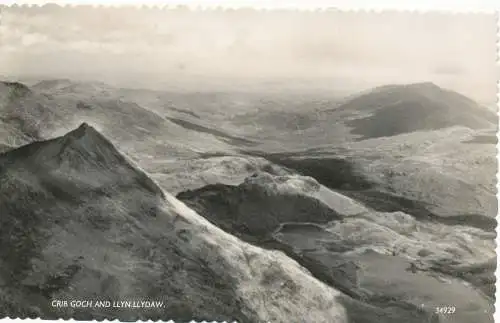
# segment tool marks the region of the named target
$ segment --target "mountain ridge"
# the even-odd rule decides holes
[[[76,170],[84,173],[88,171],[94,172],[98,170],[103,172],[103,178],[91,181],[81,178],[81,183],[86,183],[85,187],[94,187],[104,183],[114,181],[121,182],[120,174],[134,174],[135,180],[153,194],[164,198],[164,194],[161,188],[130,160],[117,150],[115,145],[88,123],[84,122],[79,127],[63,136],[44,141],[38,141],[0,154],[0,170],[10,164],[20,163],[36,172],[58,172],[63,180],[64,175],[71,175]]]
[[[35,142],[0,155],[0,270],[0,314],[15,317],[71,318],[79,320],[105,319],[136,320],[173,320],[183,322],[194,320],[208,320],[248,322],[287,322],[290,314],[304,322],[310,319],[321,323],[346,322],[345,308],[339,301],[340,293],[310,276],[303,268],[280,252],[264,250],[245,243],[212,225],[183,203],[167,193],[162,198],[140,183],[129,164],[114,164],[111,170],[96,162],[88,162],[86,167],[77,167],[58,158],[62,147],[67,144],[65,151],[85,147],[83,154],[95,149],[95,142],[102,139],[98,131],[86,123],[68,134],[46,141]],[[144,298],[163,301],[165,307],[144,309],[55,308],[50,305],[53,299],[91,299],[97,296],[101,299],[131,299]],[[56,160],[39,158],[30,162],[31,153],[41,155],[48,148]],[[112,155],[118,152],[114,146],[105,145],[97,154]],[[94,145],[82,145],[79,141],[90,140]]]

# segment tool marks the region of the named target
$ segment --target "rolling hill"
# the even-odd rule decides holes
[[[496,115],[490,110],[477,104],[472,100],[454,91],[443,89],[432,83],[417,83],[405,85],[388,85],[376,88],[366,93],[351,99],[334,110],[337,113],[342,112],[357,116],[350,119],[346,124],[352,128],[351,132],[359,136],[358,140],[390,136],[424,130],[434,130],[457,126],[462,126],[474,129],[492,128],[496,126]]]

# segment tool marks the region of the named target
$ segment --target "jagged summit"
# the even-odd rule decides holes
[[[66,141],[70,141],[74,144],[78,143],[81,144],[86,144],[85,148],[87,148],[90,150],[97,148],[103,144],[109,148],[116,149],[110,141],[103,135],[93,127],[84,121],[79,127],[71,131],[64,135],[61,139],[65,139]]]
[[[44,162],[57,157],[60,159],[65,152],[72,151],[77,151],[82,155],[79,157],[94,158],[106,159],[111,163],[110,156],[115,156],[119,154],[113,144],[93,127],[84,122],[77,128],[67,133],[63,136],[44,141],[37,141],[27,145],[20,147],[5,154],[7,157],[11,156],[17,159],[21,158],[35,160],[38,162]],[[102,158],[106,156],[108,158]]]
[[[95,128],[84,122],[76,129],[64,135],[58,143],[61,145],[60,151],[57,156],[64,159],[63,155],[70,163],[75,157],[78,162],[89,162],[96,163],[103,167],[113,167],[113,165],[127,163],[125,159],[108,139],[96,130]]]
[[[73,136],[80,137],[92,132],[93,133],[98,133],[94,128],[87,123],[85,122],[83,122],[78,128],[74,130],[67,134]]]
[[[31,171],[37,176],[44,176],[48,172],[53,172],[71,177],[78,176],[85,182],[84,186],[98,187],[105,186],[112,182],[116,184],[120,183],[128,186],[138,185],[156,195],[164,197],[162,190],[148,176],[121,153],[117,149],[111,141],[90,125],[84,122],[77,128],[60,137],[45,141],[38,141],[7,152],[0,156],[0,174],[3,169],[18,168]]]

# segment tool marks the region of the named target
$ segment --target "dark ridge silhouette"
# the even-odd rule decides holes
[[[184,120],[177,118],[169,117],[165,117],[165,118],[178,125],[186,129],[210,134],[229,143],[233,145],[253,146],[257,144],[250,140],[243,138],[236,137],[225,133],[219,130],[213,129]]]
[[[496,124],[497,117],[493,112],[481,106],[472,100],[458,93],[440,88],[432,83],[418,83],[406,85],[391,85],[380,87],[352,99],[334,110],[336,113],[343,112],[353,116],[359,113],[370,113],[370,115],[352,119],[347,121],[346,125],[352,127],[351,133],[360,136],[358,140],[382,137],[388,137],[411,132],[426,130],[435,130],[455,126],[464,126],[473,129],[490,128]]]

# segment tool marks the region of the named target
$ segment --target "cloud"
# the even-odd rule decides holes
[[[480,14],[464,15],[394,13],[348,13],[336,12],[320,13],[276,12],[260,13],[256,11],[242,10],[227,12],[215,11],[149,10],[105,8],[35,8],[3,9],[0,36],[3,50],[0,54],[2,61],[8,60],[17,63],[10,66],[0,66],[0,74],[34,74],[56,77],[70,70],[77,76],[79,67],[85,75],[101,76],[105,70],[108,78],[124,79],[135,77],[133,73],[149,76],[152,81],[175,80],[177,73],[189,73],[217,78],[298,78],[310,79],[330,77],[357,79],[368,84],[387,82],[403,82],[422,79],[450,84],[458,90],[478,93],[487,89],[489,99],[494,94],[487,85],[494,83],[496,78],[496,27],[494,15]]]

